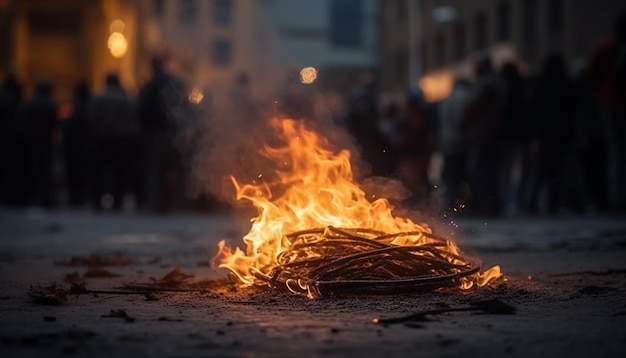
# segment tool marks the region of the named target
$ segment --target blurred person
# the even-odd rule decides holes
[[[90,93],[88,84],[81,82],[76,85],[74,92],[74,100],[72,104],[72,112],[68,119],[63,123],[63,132],[65,165],[65,169],[69,195],[69,202],[70,206],[82,206],[85,202],[86,194],[91,190],[90,185],[92,177],[90,169],[93,164],[91,161],[92,157],[92,140],[89,125],[88,110]]]
[[[55,203],[53,189],[52,175],[53,155],[53,135],[58,123],[57,118],[56,105],[52,99],[53,89],[52,83],[46,79],[40,79],[36,85],[34,96],[27,100],[21,108],[18,115],[18,125],[22,127],[27,150],[28,176],[26,180],[28,190],[26,194],[27,204],[52,208]]]
[[[391,174],[388,164],[388,158],[391,153],[386,151],[390,149],[383,134],[379,129],[379,116],[378,93],[374,79],[371,73],[367,72],[360,75],[359,81],[351,90],[348,102],[348,110],[347,114],[346,127],[355,140],[361,154],[363,160],[370,165],[370,176],[387,176]]]
[[[500,177],[501,191],[500,195],[503,201],[503,206],[507,209],[509,214],[513,214],[517,212],[522,199],[523,190],[527,187],[530,173],[530,139],[532,128],[529,109],[531,102],[526,79],[522,77],[516,63],[508,62],[503,65],[500,71],[501,78],[506,89],[504,101],[502,128],[502,161]]]
[[[471,194],[471,212],[480,215],[496,216],[502,213],[502,203],[500,195],[500,174],[502,142],[501,137],[506,95],[506,88],[500,76],[494,72],[492,62],[488,55],[480,55],[475,64],[476,82],[469,94],[463,121],[463,128],[467,130],[469,141],[469,149],[468,166]]]
[[[615,23],[613,32],[602,40],[593,51],[590,58],[588,70],[591,83],[595,91],[601,110],[607,147],[608,161],[607,173],[608,179],[608,197],[610,211],[622,213],[626,212],[626,165],[626,12],[619,15]]]
[[[17,116],[22,100],[22,88],[14,74],[9,74],[4,81],[0,90],[0,201],[12,205],[20,204],[20,193],[23,201],[25,197],[25,189],[19,187],[23,187],[26,182],[27,172],[27,154],[24,136],[18,130]]]
[[[467,192],[464,193],[463,187],[467,182],[467,169],[468,139],[462,128],[462,122],[470,92],[470,82],[464,79],[456,78],[451,94],[439,105],[439,149],[443,157],[443,166],[441,176],[443,187],[446,209],[453,209],[467,201]]]
[[[113,199],[112,208],[118,210],[122,208],[124,194],[131,190],[131,173],[133,162],[133,157],[136,152],[133,147],[135,136],[138,132],[139,126],[133,114],[132,104],[121,85],[116,74],[109,74],[106,78],[106,86],[104,90],[94,96],[89,106],[89,123],[95,146],[93,165],[93,203],[96,210],[102,209],[104,202],[103,198],[106,193],[111,193]]]
[[[141,130],[141,145],[140,176],[138,182],[138,203],[140,207],[155,211],[166,211],[172,209],[177,203],[181,196],[181,179],[180,175],[182,168],[180,155],[174,144],[174,140],[178,125],[177,120],[181,120],[189,110],[186,90],[182,83],[176,78],[168,73],[165,68],[165,58],[155,57],[151,59],[152,77],[144,84],[139,93],[137,107],[137,116]]]
[[[399,164],[400,176],[402,177],[404,184],[413,194],[409,200],[414,204],[426,204],[425,200],[429,199],[430,193],[430,184],[428,176],[428,168],[429,156],[431,150],[429,138],[430,132],[428,116],[428,110],[423,93],[420,88],[412,88],[407,91],[407,97],[406,106],[399,125],[399,131],[401,135],[401,140]]]
[[[278,116],[285,118],[310,120],[314,120],[315,110],[315,93],[312,89],[311,84],[305,84],[301,82],[299,72],[295,70],[291,69],[287,74],[282,87],[278,96],[276,109]]]
[[[559,53],[554,53],[546,57],[537,84],[535,102],[537,119],[534,134],[538,147],[538,170],[530,189],[529,204],[530,213],[537,213],[541,190],[545,188],[547,195],[547,205],[546,209],[548,214],[556,214],[563,202],[562,189],[566,165],[575,130],[574,116],[576,109],[576,95],[572,81],[568,76],[564,57]]]
[[[579,127],[577,132],[576,149],[580,158],[583,175],[589,198],[591,209],[600,212],[605,212],[608,208],[607,185],[607,152],[602,118],[598,102],[587,75],[587,63],[580,59],[574,65],[574,80],[578,107]]]
[[[379,97],[378,102],[378,113],[377,130],[380,137],[381,145],[381,151],[385,158],[383,158],[380,171],[386,176],[394,175],[397,169],[398,163],[398,149],[401,142],[401,137],[398,128],[401,117],[400,107],[393,95],[387,92],[383,92]]]
[[[233,115],[244,121],[250,121],[254,120],[257,114],[257,107],[252,92],[249,76],[246,73],[242,72],[236,76],[233,88],[230,94],[230,105],[228,109]]]

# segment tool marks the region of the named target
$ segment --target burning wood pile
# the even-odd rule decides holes
[[[498,265],[481,273],[479,265],[462,255],[453,242],[434,235],[427,225],[420,225],[407,218],[393,217],[391,204],[384,198],[369,197],[354,181],[350,163],[350,153],[345,150],[334,153],[328,140],[307,128],[303,122],[273,119],[270,124],[276,133],[278,145],[265,147],[261,153],[278,167],[271,173],[259,173],[258,178],[272,178],[268,181],[257,181],[242,185],[235,178],[231,178],[237,192],[237,199],[248,199],[259,210],[250,231],[244,238],[246,250],[232,249],[222,241],[214,261],[219,267],[228,268],[245,285],[269,285],[276,288],[286,288],[291,292],[313,298],[355,295],[378,295],[427,291],[448,287],[467,289],[475,285],[482,286],[501,275]]]

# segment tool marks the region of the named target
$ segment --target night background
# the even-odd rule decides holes
[[[626,222],[626,4],[616,0],[71,0],[0,0],[0,351],[12,356],[59,355],[237,356],[458,355],[511,356],[621,356],[625,353]],[[242,286],[225,268],[217,269],[210,259],[223,257],[219,240],[242,249],[256,211],[247,196],[267,196],[277,202],[308,176],[295,171],[313,150],[293,148],[307,137],[311,129],[334,156],[348,155],[351,172],[368,201],[387,198],[395,216],[410,219],[455,244],[486,269],[498,264],[504,274],[480,288],[407,292],[375,297],[300,297],[295,287],[284,291]],[[477,307],[494,300],[508,304],[515,312],[451,313],[426,313],[399,323],[373,325],[372,319],[439,309]],[[324,184],[316,180],[311,194],[295,202],[323,200]],[[258,275],[274,286],[279,274],[259,266]],[[282,145],[290,146],[277,161],[266,154]],[[293,138],[280,137],[292,125],[297,129]],[[295,209],[287,209],[284,216],[307,217]],[[319,172],[317,180],[328,177],[332,185],[334,173]]]

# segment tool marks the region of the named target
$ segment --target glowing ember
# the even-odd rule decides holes
[[[478,266],[461,255],[459,249],[453,242],[435,236],[426,224],[419,225],[407,218],[393,217],[391,204],[384,197],[370,202],[363,191],[354,181],[350,163],[350,154],[346,149],[334,153],[328,140],[305,127],[303,122],[273,119],[270,124],[281,144],[263,148],[262,154],[273,162],[284,164],[274,173],[260,173],[258,179],[270,177],[270,181],[244,184],[231,177],[237,192],[237,199],[248,199],[259,211],[245,240],[246,250],[232,249],[223,241],[219,243],[219,251],[214,260],[219,266],[231,270],[244,285],[267,284],[277,287],[286,287],[292,292],[306,295],[311,298],[335,295],[358,294],[387,294],[395,292],[416,292],[454,285],[467,290],[474,285],[482,286],[501,275],[498,265],[481,273]]]
[[[204,97],[204,95],[201,89],[197,88],[194,88],[189,92],[188,97],[188,101],[191,103],[195,104],[199,104],[203,101]]]

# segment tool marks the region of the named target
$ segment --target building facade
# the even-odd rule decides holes
[[[435,101],[444,98],[450,90],[454,75],[471,78],[473,61],[478,53],[489,53],[497,67],[508,61],[516,62],[528,73],[535,73],[540,69],[543,59],[550,53],[557,51],[562,53],[570,64],[586,59],[594,45],[602,35],[609,33],[615,19],[619,13],[626,10],[626,3],[618,0],[471,0],[388,0],[381,3],[381,75],[384,86],[397,90],[420,84],[429,97]],[[419,67],[419,78],[410,78],[411,68]]]
[[[150,77],[149,59],[155,55],[167,58],[168,69],[194,87],[203,87],[217,94],[231,85],[239,75],[246,74],[257,93],[265,93],[278,86],[289,73],[310,65],[318,70],[318,77],[314,86],[327,90],[352,82],[361,71],[376,69],[378,61],[378,0],[212,0],[208,1],[198,0],[0,0],[0,38],[4,47],[0,57],[0,76],[14,72],[30,94],[38,78],[48,77],[55,85],[55,98],[59,101],[70,101],[74,85],[82,79],[95,89],[102,88],[106,73],[117,72],[131,95]]]

